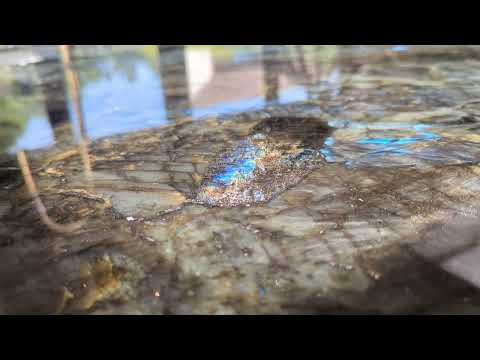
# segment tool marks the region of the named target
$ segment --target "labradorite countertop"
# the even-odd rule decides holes
[[[42,224],[29,199],[12,155],[5,161],[0,179],[0,313],[78,314],[224,314],[421,313],[478,313],[480,274],[478,266],[478,217],[480,181],[480,103],[477,82],[480,78],[480,65],[475,48],[452,48],[431,53],[387,53],[373,60],[346,54],[344,60],[328,65],[341,71],[341,76],[310,82],[311,98],[281,104],[273,102],[251,110],[206,115],[199,119],[187,115],[163,126],[94,138],[88,147],[93,169],[93,184],[86,183],[78,148],[66,142],[28,152],[37,185],[50,217],[61,223],[84,219],[86,225],[72,233],[56,234]],[[307,58],[307,67],[318,62]]]

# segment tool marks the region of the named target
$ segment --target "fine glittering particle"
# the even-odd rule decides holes
[[[195,201],[204,205],[224,207],[243,206],[267,202],[280,193],[297,184],[315,168],[324,163],[324,156],[321,149],[330,128],[320,120],[313,118],[276,117],[262,121],[255,126],[247,137],[239,141],[220,155],[207,171],[207,175],[199,188]]]

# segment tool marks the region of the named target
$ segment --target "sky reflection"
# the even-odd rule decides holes
[[[92,139],[162,126],[174,120],[169,112],[167,92],[172,90],[162,77],[157,61],[140,52],[112,53],[83,61],[77,69],[81,84],[81,102],[85,120],[86,135]],[[195,91],[190,91],[190,108],[179,108],[176,114],[191,115],[193,119],[200,119],[208,115],[226,114],[262,108],[272,103],[283,104],[309,99],[305,86],[293,83],[287,85],[279,89],[277,101],[267,102],[262,92],[262,64],[259,58],[262,52],[249,50],[239,51],[229,60],[234,66],[226,65],[220,73],[214,71],[217,60],[210,50],[186,50],[188,80]],[[22,136],[11,150],[18,148],[35,149],[55,144],[55,138],[42,103],[37,104],[39,111],[28,119],[29,124]],[[243,88],[242,95],[231,100],[221,99],[217,95],[222,93],[222,87],[232,91],[238,88]],[[254,81],[242,82],[244,68],[253,66],[259,69],[258,76]],[[68,109],[75,129],[79,129],[73,110],[72,103],[68,101]],[[239,84],[229,84],[227,76],[237,76]],[[200,104],[195,100],[198,95],[209,98]],[[216,80],[221,86],[213,85]],[[195,67],[190,63],[195,59]]]

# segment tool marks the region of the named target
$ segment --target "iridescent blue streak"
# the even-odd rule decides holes
[[[251,159],[245,159],[235,164],[229,165],[221,172],[213,177],[214,182],[219,183],[226,185],[230,184],[237,178],[245,178],[252,174],[256,166],[255,160]]]
[[[334,140],[332,137],[327,137],[323,144],[325,145],[320,151],[320,152],[324,157],[327,162],[334,162],[335,160],[335,158],[330,148],[332,146],[333,146],[335,141]]]
[[[331,137],[327,137],[325,141],[324,140],[324,144],[328,146],[332,146],[334,143],[334,139]]]
[[[358,143],[362,144],[385,145],[405,145],[421,141],[432,141],[440,139],[440,136],[433,133],[428,132],[424,132],[422,135],[418,136],[409,137],[401,138],[392,138],[388,137],[382,138],[370,138],[359,140]]]
[[[402,156],[410,154],[411,150],[407,147],[403,147],[406,145],[423,141],[433,141],[441,139],[441,137],[435,133],[423,131],[430,126],[423,124],[418,124],[413,127],[418,132],[418,136],[413,136],[401,138],[386,137],[380,138],[365,138],[356,142],[360,144],[374,145],[379,145],[379,147],[368,153],[367,156],[379,156],[388,152],[391,155]],[[352,167],[356,161],[350,160],[345,163],[347,167]]]
[[[248,145],[246,146],[239,146],[233,153],[226,156],[227,163],[228,163],[222,171],[212,177],[212,179],[214,184],[218,185],[227,186],[233,183],[237,179],[245,179],[251,177],[256,167],[256,159],[263,154],[263,151],[254,145]]]
[[[322,149],[321,148],[320,152],[324,157],[327,162],[333,162],[335,158],[334,157],[330,149],[326,148]]]

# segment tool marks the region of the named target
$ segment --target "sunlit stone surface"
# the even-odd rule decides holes
[[[183,120],[165,127],[99,139],[90,146],[95,181],[90,189],[84,181],[79,154],[63,158],[59,155],[70,149],[58,147],[30,153],[36,177],[50,215],[59,222],[86,219],[86,226],[72,234],[53,234],[41,224],[16,173],[1,178],[0,207],[0,313],[187,314],[402,313],[478,313],[480,276],[478,243],[480,192],[480,150],[478,86],[476,80],[480,79],[479,54],[470,48],[442,56],[415,52],[400,59],[390,57],[354,66],[339,65],[342,76],[334,86],[318,82],[319,94],[310,100],[229,115],[210,116],[199,121]]]

